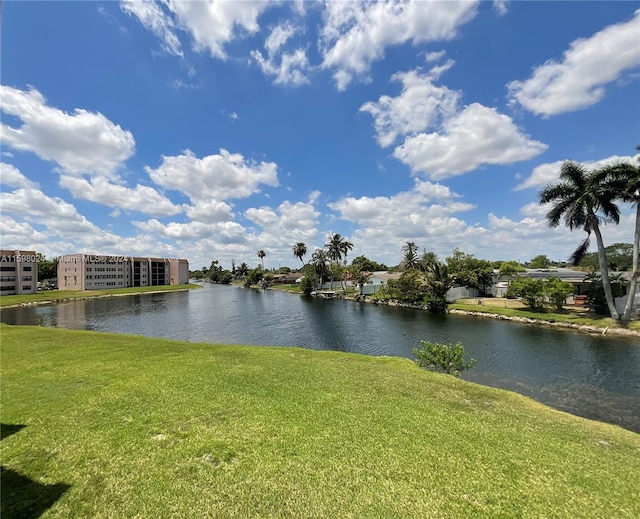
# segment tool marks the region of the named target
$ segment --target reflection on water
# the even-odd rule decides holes
[[[468,357],[477,358],[476,366],[462,375],[467,380],[516,391],[568,412],[621,425],[640,433],[640,346],[635,339],[597,336],[476,317],[431,315],[418,310],[316,298],[304,298],[276,291],[257,291],[228,286],[206,285],[204,289],[186,292],[82,300],[54,305],[2,310],[2,322],[128,333],[201,342],[291,346],[413,358],[413,350],[421,340],[463,343]]]

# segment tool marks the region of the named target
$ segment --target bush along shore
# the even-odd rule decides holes
[[[470,383],[449,375],[424,370],[408,359],[289,348],[203,344],[114,334],[35,327],[2,325],[1,402],[2,408],[2,517],[120,517],[299,518],[475,517],[640,518],[640,455],[640,435],[618,427],[563,413],[515,393]]]

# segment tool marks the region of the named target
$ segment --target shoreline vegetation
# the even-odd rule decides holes
[[[169,511],[179,517],[276,518],[312,516],[318,518],[349,517],[594,517],[636,518],[640,516],[640,481],[628,475],[640,473],[640,435],[622,428],[561,412],[521,395],[425,370],[409,359],[290,348],[205,344],[108,333],[0,324],[2,343],[2,516],[29,516],[46,511],[47,517],[161,517]]]
[[[514,299],[477,297],[468,299],[462,299],[448,305],[447,313],[511,321],[519,323],[573,330],[593,334],[640,337],[640,321],[633,321],[625,323],[591,313],[584,306],[568,305],[563,313],[548,311],[535,312],[529,309],[521,302]],[[361,296],[351,293],[345,294],[336,289],[334,297],[359,302],[374,304],[418,309],[427,311],[424,305],[401,302],[369,296]],[[269,288],[273,290],[278,290],[301,295],[300,291],[297,287],[281,286],[276,285]]]
[[[156,294],[160,293],[185,291],[193,289],[202,288],[202,285],[190,283],[189,284],[171,285],[162,285],[142,287],[132,287],[109,289],[76,291],[60,290],[42,291],[35,294],[11,295],[0,296],[0,310],[7,308],[12,308],[42,304],[57,304],[55,303],[96,298],[103,298],[123,296]]]

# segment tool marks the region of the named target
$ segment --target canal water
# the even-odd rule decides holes
[[[350,301],[302,297],[277,291],[262,291],[222,285],[206,285],[203,289],[184,292],[92,299],[56,304],[1,310],[1,320],[6,323],[104,331],[213,343],[295,346],[319,350],[333,350],[372,355],[385,355],[413,358],[413,350],[422,340],[463,343],[467,357],[478,360],[473,368],[463,373],[462,379],[515,391],[562,410],[585,417],[616,424],[640,433],[640,343],[637,339],[594,335],[484,318],[455,315],[433,315],[420,310],[375,305]]]

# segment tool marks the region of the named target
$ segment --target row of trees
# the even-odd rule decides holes
[[[571,262],[577,266],[587,255],[592,234],[596,237],[598,261],[607,308],[612,318],[626,320],[631,318],[638,277],[638,261],[640,246],[640,166],[629,163],[621,163],[589,171],[584,166],[568,160],[561,167],[560,182],[548,185],[540,192],[540,204],[551,204],[551,208],[546,216],[549,226],[557,227],[562,223],[571,230],[582,229],[587,235],[570,257]],[[636,216],[632,260],[632,274],[628,289],[628,299],[622,314],[616,310],[609,274],[609,263],[600,227],[601,222],[618,224],[620,220],[620,212],[619,203],[629,203],[636,207]]]

